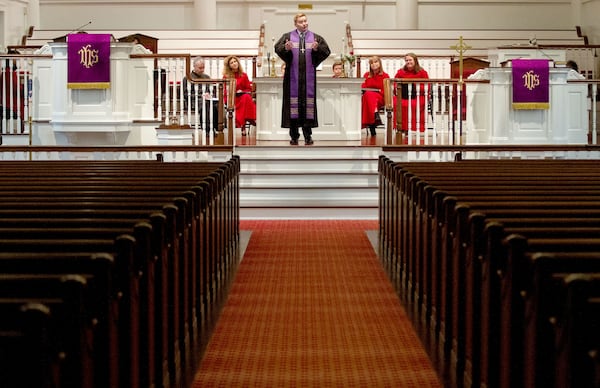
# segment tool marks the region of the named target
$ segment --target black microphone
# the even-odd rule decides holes
[[[536,46],[536,50],[539,52],[552,63],[552,67],[556,67],[556,60],[552,57],[549,55],[543,50],[538,46]]]
[[[533,47],[547,59],[551,61],[554,68],[555,66],[556,68],[556,62],[554,58],[553,58],[549,55],[538,45],[536,36],[535,36],[529,39],[529,46]]]
[[[74,29],[67,33],[67,35],[72,33],[76,31],[79,32],[85,27],[91,24],[92,22],[93,21],[88,21],[90,22],[85,23],[79,27],[75,29]]]

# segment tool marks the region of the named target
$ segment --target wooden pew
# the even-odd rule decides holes
[[[119,316],[119,372],[120,386],[128,385],[139,387],[140,373],[139,369],[140,349],[139,335],[132,335],[132,333],[140,333],[140,278],[135,255],[135,238],[126,234],[116,239],[98,240],[46,240],[28,239],[8,240],[0,239],[3,253],[16,253],[23,252],[23,247],[27,246],[29,252],[55,253],[84,252],[94,253],[99,252],[106,252],[114,255],[117,265],[125,270],[119,270],[118,282],[122,283],[118,316]]]
[[[65,195],[62,193],[58,193],[55,195]]]
[[[409,208],[404,207],[404,203],[410,204],[412,200],[413,201],[419,201],[419,198],[417,196],[419,191],[413,187],[407,187],[411,182],[400,182],[401,191],[402,190],[407,193],[406,202],[403,202],[399,203],[400,211],[403,212],[405,211],[409,213],[406,214],[407,219],[412,216],[418,217],[419,213],[414,211]],[[413,239],[412,235],[408,234],[404,240],[400,242],[400,247],[406,247]],[[546,183],[548,184],[555,185],[555,179],[554,179]],[[431,187],[435,187],[433,183],[429,183]],[[412,185],[419,184],[412,181]],[[409,228],[408,231],[409,233],[413,230]],[[404,179],[410,179],[410,175]],[[496,181],[496,187],[500,186]],[[494,177],[495,180],[498,177]],[[511,177],[511,181],[513,180]],[[418,238],[418,234],[416,237]],[[539,182],[536,183],[540,184]],[[402,225],[399,226],[402,227]]]
[[[167,240],[174,249],[160,248],[155,252],[142,253],[150,248],[140,249],[140,243],[136,251],[140,267],[135,271],[145,275],[141,277],[142,285],[141,295],[143,296],[141,313],[142,317],[141,322],[147,321],[151,324],[148,328],[142,327],[142,339],[140,343],[144,345],[148,344],[148,348],[143,347],[141,354],[148,354],[148,349],[153,349],[153,336],[151,328],[156,320],[156,325],[162,326],[163,335],[173,333],[174,338],[163,338],[161,343],[170,350],[169,357],[163,355],[163,359],[172,361],[171,370],[179,366],[174,360],[181,360],[178,344],[183,343],[183,339],[177,338],[182,326],[186,326],[182,321],[186,309],[192,307],[189,302],[183,298],[180,277],[180,273],[184,271],[183,267],[179,268],[179,263],[184,261],[176,257],[179,246],[185,245],[177,242],[175,236]],[[148,319],[153,316],[154,298],[155,293],[153,290],[154,268],[151,264],[154,257],[158,257],[161,251],[168,251],[161,261],[167,265],[157,278],[163,279],[158,284],[173,285],[157,295],[163,301],[157,306],[162,306],[160,315],[153,319]],[[85,238],[87,230],[74,231],[70,230],[62,231],[54,228],[50,230],[53,235],[47,238],[51,240],[60,236],[61,232],[70,239],[81,238]],[[17,233],[22,236],[35,234],[31,238],[40,239],[42,230],[20,229]],[[139,232],[136,236],[136,241],[145,241],[147,246],[152,241],[163,241],[159,235],[143,237]],[[97,230],[89,230],[90,235],[108,234],[107,238],[121,231],[117,229]],[[183,226],[178,227],[172,227],[172,234],[183,233]],[[101,209],[102,216],[107,214],[110,209]],[[90,216],[89,209],[83,212]],[[149,366],[143,369],[153,371]],[[42,209],[35,209],[39,214]],[[183,225],[182,218],[178,224]],[[164,325],[164,322],[169,322],[169,325]],[[191,261],[186,258],[185,262]],[[46,202],[47,206],[52,205]],[[10,237],[8,234],[3,237]]]
[[[461,298],[452,298],[452,293],[448,291],[448,287],[443,287],[429,291],[439,283],[435,282],[427,282],[432,271],[431,267],[433,263],[431,261],[429,268],[426,261],[420,260],[428,257],[428,252],[434,252],[433,257],[439,257],[448,258],[453,257],[452,261],[447,261],[455,267],[443,268],[436,273],[448,273],[447,269],[454,268],[460,275],[463,269],[460,266],[464,264],[460,260],[465,254],[461,247],[462,241],[452,235],[460,229],[451,225],[454,218],[448,222],[449,226],[445,226],[449,230],[440,230],[441,234],[437,236],[439,240],[432,242],[430,251],[423,244],[427,242],[427,237],[431,235],[431,229],[436,229],[437,222],[433,221],[427,221],[432,218],[431,210],[428,214],[427,211],[420,208],[413,208],[416,202],[401,195],[397,197],[397,205],[391,204],[386,205],[388,209],[398,208],[400,213],[400,218],[409,221],[403,222],[399,222],[399,230],[405,229],[401,235],[405,237],[396,243],[392,241],[387,242],[391,244],[396,244],[400,252],[398,255],[401,261],[398,266],[400,275],[402,276],[402,283],[401,288],[407,289],[408,301],[413,302],[417,299],[416,308],[422,308],[421,313],[425,310],[425,317],[433,310],[433,316],[436,315],[435,307],[427,307],[436,305],[428,303],[431,300],[435,301],[435,295],[439,295],[438,292],[443,290],[448,293],[441,298],[446,300],[445,312],[449,314],[449,318],[455,321],[449,321],[452,325],[454,329],[448,330],[443,329],[442,333],[451,335],[449,338],[453,338],[455,343],[454,351],[455,363],[461,362],[460,358],[461,348],[464,345],[458,345],[458,342],[464,342],[460,336],[464,331],[461,325],[460,316],[459,312],[464,311],[464,305],[462,305]],[[463,219],[470,213],[468,208],[463,209],[460,217],[453,213],[457,201],[447,201],[448,194],[435,189],[435,185],[431,184],[428,189],[430,193],[438,192],[438,201],[430,201],[438,204],[437,209],[448,209],[446,215]],[[420,190],[410,189],[401,186],[399,190],[405,194],[413,195],[418,194]],[[457,286],[462,283],[454,277],[454,292],[455,296],[460,295],[461,288]],[[386,227],[392,217],[384,213],[386,220],[382,222],[382,228]],[[489,194],[481,196],[498,201],[502,200],[501,196],[494,197]],[[450,173],[451,181],[455,182],[460,179],[460,175],[454,176]],[[556,185],[556,179],[547,182],[548,188],[551,185]],[[386,200],[393,197],[394,192],[387,194]],[[449,173],[445,170],[440,170],[440,175]],[[498,204],[491,201],[487,204],[495,206]],[[522,204],[532,205],[524,199]],[[388,235],[384,235],[381,239],[389,239]],[[546,206],[549,210],[553,204],[547,204]],[[426,291],[422,291],[418,288],[423,286]],[[584,212],[585,207],[581,203],[580,206]],[[487,169],[485,175],[491,175]],[[456,367],[459,374],[461,367]],[[581,177],[577,177],[577,181],[581,181]],[[470,177],[471,173],[463,175]],[[468,183],[460,181],[458,184]],[[474,200],[481,199],[477,198],[469,198]],[[592,215],[586,214],[586,218]],[[421,304],[418,298],[422,298]],[[428,173],[424,175],[429,178]],[[478,188],[476,184],[472,187]],[[514,178],[510,180],[514,183]],[[514,186],[510,188],[514,191]],[[591,199],[594,197],[588,197],[587,199]],[[440,204],[445,204],[445,206],[440,206]],[[392,278],[397,277],[392,274]],[[555,199],[560,198],[557,195]],[[523,208],[518,210],[522,212]],[[558,201],[555,205],[559,205]],[[448,346],[444,349],[448,350]],[[464,168],[464,165],[459,166]]]
[[[494,251],[500,258],[503,250],[502,240],[510,233],[521,233],[533,237],[541,235],[547,238],[553,238],[559,236],[565,237],[569,236],[578,237],[587,234],[589,238],[597,235],[598,218],[535,218],[529,217],[525,214],[522,218],[506,219],[497,218],[488,220],[480,213],[470,214],[470,238],[465,256],[464,304],[465,360],[465,380],[470,381],[479,379],[481,375],[480,367],[485,370],[484,377],[489,374],[488,369],[489,365],[497,365],[497,360],[489,361],[491,347],[491,358],[497,353],[499,339],[488,336],[484,338],[483,334],[490,332],[490,325],[498,321],[498,311],[500,279],[490,274],[498,270],[500,264],[492,260]],[[492,380],[496,379],[497,367],[492,373]],[[569,253],[570,258],[576,254]],[[591,228],[585,225],[594,225]]]
[[[435,260],[432,272],[447,275],[442,277],[438,275],[432,286],[437,292],[433,292],[432,310],[439,308],[453,318],[470,317],[476,318],[481,310],[485,310],[495,305],[488,300],[488,288],[481,289],[481,277],[491,278],[485,274],[495,273],[496,267],[490,268],[490,264],[494,262],[486,256],[486,252],[499,252],[498,242],[504,237],[506,233],[498,233],[492,241],[496,241],[495,245],[490,242],[478,232],[483,226],[482,216],[475,214],[468,217],[472,224],[471,231],[467,236],[471,236],[469,240],[463,240],[459,243],[453,243],[452,246],[461,246],[465,250],[461,254],[462,259],[449,259],[447,255],[440,259],[441,263]],[[467,364],[469,360],[469,350],[473,345],[476,349],[479,338],[475,333],[471,339],[469,332],[478,333],[479,322],[465,320]],[[525,209],[510,209],[513,217],[525,217],[524,222],[527,226],[533,218],[527,216]],[[449,274],[445,272],[448,266],[451,270],[457,268],[448,263],[461,264],[458,268],[466,274],[457,274],[463,279],[462,283],[456,280],[456,274]],[[452,301],[457,299],[464,298],[464,313],[459,313],[457,304]],[[550,214],[546,209],[533,209],[537,216]],[[585,223],[597,221],[600,214],[596,211],[596,218],[582,219]],[[497,294],[498,284],[492,283],[488,287]],[[565,216],[574,215],[574,212],[554,210],[554,212],[562,212]],[[548,232],[550,237],[554,237],[557,232],[540,230],[540,233]],[[433,319],[440,319],[434,310]],[[453,320],[453,324],[460,325],[460,321]],[[589,214],[584,210],[586,216],[593,217],[594,214]],[[443,295],[439,301],[434,298],[439,295]],[[466,215],[465,208],[458,206]],[[464,228],[457,227],[453,233]],[[473,359],[477,360],[480,356],[474,355]],[[481,292],[482,303],[478,300]],[[538,219],[538,225],[544,219]],[[550,224],[556,219],[549,219]],[[498,339],[490,337],[493,342]],[[454,325],[453,329],[459,329]],[[481,315],[487,316],[486,312]],[[461,287],[457,290],[459,283]],[[451,247],[445,250],[450,251]],[[578,220],[574,220],[575,225]],[[467,217],[458,217],[462,219]],[[452,283],[454,287],[450,288]]]
[[[178,298],[178,293],[174,288],[179,287],[177,272],[179,242],[175,234],[181,232],[183,226],[176,227],[178,210],[175,206],[166,205],[163,213],[152,215],[152,225],[146,222],[130,226],[132,264],[120,272],[135,274],[137,286],[133,292],[139,300],[130,304],[136,307],[135,320],[140,322],[134,333],[140,333],[136,336],[131,336],[131,328],[123,327],[123,335],[136,341],[135,350],[130,351],[135,357],[131,358],[131,363],[137,363],[140,354],[146,366],[128,366],[138,371],[130,371],[133,380],[137,380],[136,374],[147,373],[142,379],[142,383],[150,378],[154,379],[155,350],[160,353],[163,363],[179,354],[174,348],[179,344],[177,338],[169,340],[169,333],[178,333],[179,324],[178,320],[181,303],[173,303],[173,298]],[[7,233],[3,236],[3,253],[10,250],[21,252],[26,245],[29,251],[40,252],[47,252],[51,250],[58,252],[113,252],[116,239],[123,230],[119,228],[89,228],[75,232],[69,229],[59,229],[59,225],[47,225],[41,230],[21,228],[15,237]],[[24,209],[24,216],[33,215],[37,218],[43,218],[47,214],[64,216],[65,211],[59,207],[52,209]],[[95,211],[85,207],[77,213],[77,209],[72,209],[68,214],[86,216],[96,220],[100,216],[108,216],[111,212],[108,208]],[[139,217],[141,213],[139,209],[133,214]],[[179,225],[183,225],[183,218],[179,217]],[[155,283],[159,284],[160,290],[155,290]],[[143,215],[152,213],[142,209]],[[170,237],[162,237],[166,230]],[[121,256],[117,256],[117,260],[120,264]],[[11,214],[19,215],[18,211]],[[158,267],[159,262],[164,268]]]
[[[113,256],[107,253],[97,254],[78,253],[72,254],[60,253],[56,254],[46,253],[0,253],[0,274],[60,274],[68,271],[77,274],[91,275],[93,277],[92,290],[94,299],[89,307],[94,308],[87,320],[92,320],[95,327],[95,340],[93,344],[94,354],[94,376],[95,386],[118,386],[119,368],[119,339],[118,334],[119,304],[125,302],[118,296],[124,294],[124,284],[119,284],[119,271]]]
[[[30,345],[43,352],[38,356],[46,360],[57,360],[59,376],[43,376],[51,381],[55,380],[60,387],[74,387],[90,388],[94,387],[94,346],[95,329],[93,321],[93,306],[96,301],[96,296],[89,286],[90,277],[72,274],[44,275],[0,274],[0,309],[3,313],[2,332],[7,334],[13,328],[9,312],[28,303],[40,303],[50,308],[51,313],[46,326],[54,346],[47,351],[43,348],[44,342],[36,343],[36,339],[28,336],[17,342],[25,346]],[[3,383],[7,386],[22,386],[28,374],[37,373],[44,374],[44,370],[28,370],[27,358],[34,358],[35,354],[29,353],[17,358],[18,364],[13,362],[7,356],[2,368]],[[18,355],[23,353],[16,347],[11,349]]]
[[[229,200],[238,201],[240,200],[232,194],[238,191],[237,180],[232,179],[231,174],[239,173],[239,158],[232,158],[231,164],[235,167],[224,170],[221,166],[215,170],[216,174],[213,173],[211,178],[222,185],[226,182],[227,186],[218,190],[213,190],[215,195],[225,194],[219,200],[231,201]],[[227,229],[228,233],[239,234],[236,219],[240,216],[232,211],[237,207],[233,202],[229,203],[223,208],[228,210],[223,215],[225,220],[230,220],[227,224]],[[218,241],[222,241],[221,237],[225,230],[225,223],[220,224],[222,230],[210,228],[212,234],[209,236]],[[229,256],[229,261],[232,254],[237,248],[237,244],[234,239],[225,250]],[[187,175],[190,164],[182,164],[181,167]],[[102,168],[106,168],[105,165],[111,166],[111,162],[104,162],[101,164]],[[52,164],[61,168],[65,168],[63,164],[59,162]],[[212,199],[205,203],[212,207],[214,200]],[[208,216],[216,216],[216,213],[208,212]],[[143,165],[149,162],[137,162],[136,164]],[[139,174],[137,169],[131,173]],[[218,164],[208,164],[214,167]],[[144,175],[148,176],[147,170]],[[221,261],[216,264],[222,265]],[[126,175],[130,178],[131,174]],[[196,164],[201,166],[204,164]],[[18,170],[14,173],[18,174]]]
[[[192,202],[208,204],[209,208],[203,208],[204,215],[195,211],[193,217],[188,218],[185,224],[196,224],[197,228],[194,232],[187,231],[190,244],[180,244],[180,248],[171,248],[173,258],[180,249],[182,250],[177,254],[181,257],[187,256],[186,249],[198,253],[194,260],[185,260],[185,266],[181,266],[179,270],[170,270],[173,275],[181,273],[184,278],[190,281],[178,283],[180,288],[169,293],[174,297],[184,296],[184,303],[171,303],[172,306],[183,306],[182,314],[185,319],[175,318],[172,325],[174,329],[179,327],[183,333],[180,338],[189,338],[188,332],[192,332],[197,334],[198,328],[196,323],[191,323],[194,319],[187,319],[205,308],[201,306],[201,298],[194,299],[197,290],[201,287],[197,279],[203,276],[211,276],[213,284],[207,288],[219,292],[219,298],[223,298],[222,285],[216,282],[226,278],[226,272],[230,277],[228,265],[232,264],[234,260],[231,255],[236,250],[237,240],[233,234],[240,230],[233,224],[237,218],[237,211],[233,209],[211,209],[210,207],[216,203],[220,206],[231,206],[238,199],[233,196],[237,193],[237,179],[235,173],[239,171],[239,165],[233,169],[226,171],[228,175],[223,179],[224,169],[210,177],[213,181],[223,184],[224,188],[212,186],[205,182],[200,182],[195,190],[188,193],[188,198],[191,198],[193,193],[198,193],[198,199]],[[226,242],[227,246],[216,247],[211,243],[202,245],[211,245],[210,249],[222,256],[209,265],[208,268],[218,268],[218,274],[202,273],[204,265],[195,265],[200,257],[201,247],[197,248],[191,247],[200,237],[204,236],[207,230],[211,230],[215,237],[221,242]],[[136,220],[140,219],[142,214],[119,209],[121,206],[99,201],[102,210],[93,216],[95,220],[106,218],[102,221],[105,225],[107,219],[118,219],[123,220],[123,217],[131,217]],[[68,204],[73,209],[61,212],[51,209],[44,210],[45,215],[55,221],[61,217],[62,221],[73,225],[74,218],[69,221],[69,217],[77,217],[80,221],[86,212],[77,212],[77,206]],[[20,212],[12,212],[7,208],[4,214],[10,214],[14,223],[16,216],[28,218],[39,212],[44,207],[31,200],[31,204],[36,210],[24,210]],[[180,366],[176,365],[177,361],[173,361],[178,355],[172,354],[168,359],[171,364],[171,370],[181,370]],[[201,219],[215,225],[205,225],[203,228],[199,227]],[[189,349],[182,351],[185,356],[189,355]],[[220,216],[219,223],[214,219],[215,215]],[[212,197],[206,194],[208,190],[212,191]],[[47,222],[42,220],[42,225],[47,226]],[[214,226],[221,229],[215,230],[209,226]],[[183,339],[188,342],[185,346],[189,348],[189,340]],[[59,206],[59,202],[54,202],[54,206]],[[44,201],[43,196],[38,196],[40,200]],[[192,361],[190,355],[186,362]],[[217,299],[216,295],[212,297],[213,301]],[[176,349],[170,353],[179,353]],[[61,195],[54,191],[53,195]],[[145,194],[152,193],[149,189]],[[170,229],[177,230],[176,226]],[[75,195],[74,201],[78,200]],[[128,197],[134,200],[135,197]],[[225,219],[229,221],[223,223]],[[165,280],[163,284],[168,284]],[[181,229],[177,233],[181,233]],[[198,276],[193,278],[190,276]]]
[[[600,273],[593,274],[572,274],[564,277],[560,291],[563,295],[557,314],[552,319],[555,336],[555,346],[557,350],[555,366],[555,387],[598,387],[600,382],[600,376],[598,372],[597,356],[600,345],[599,329],[600,323]]]
[[[594,273],[600,274],[600,254],[596,252],[588,253],[563,253],[529,255],[528,259],[531,266],[528,277],[533,280],[521,285],[520,295],[523,300],[524,310],[524,329],[523,334],[524,340],[521,347],[524,360],[523,367],[524,373],[523,386],[583,386],[581,385],[561,385],[549,371],[554,369],[556,361],[560,358],[559,352],[565,351],[562,346],[556,347],[554,337],[554,330],[561,327],[557,317],[562,316],[561,320],[567,319],[570,307],[566,300],[569,292],[568,288],[575,285],[568,280],[574,271],[582,274],[577,278],[594,279]],[[563,361],[560,373],[567,368],[573,367],[571,363],[564,363],[571,357],[566,357]],[[562,337],[575,345],[574,338]],[[584,310],[573,310],[578,314]],[[582,328],[582,336],[586,334]]]
[[[501,307],[499,311],[499,318],[498,332],[491,330],[490,335],[497,333],[504,338],[509,338],[509,341],[500,341],[499,352],[499,382],[501,387],[521,386],[524,382],[525,364],[524,356],[525,310],[522,294],[529,288],[533,278],[522,273],[525,268],[533,266],[527,261],[528,252],[542,251],[547,252],[600,252],[600,239],[578,239],[574,238],[556,239],[544,239],[530,238],[526,239],[521,236],[513,235],[506,238],[507,252],[505,265],[500,267],[498,274],[500,281]],[[597,259],[579,262],[567,257],[566,261],[556,263],[549,261],[537,264],[536,268],[541,272],[548,271],[566,272],[570,271],[577,272],[587,271],[596,272],[600,270],[600,263]],[[535,376],[535,380],[545,380],[543,376]],[[494,325],[490,325],[491,329],[495,329]],[[537,332],[541,337],[545,334]]]
[[[56,225],[47,225],[43,228],[21,228],[17,229],[1,228],[0,236],[4,242],[3,251],[5,252],[15,246],[18,252],[33,251],[33,246],[43,242],[47,246],[53,242],[59,240],[71,244],[69,248],[77,244],[89,242],[89,247],[85,248],[87,252],[94,252],[95,247],[107,249],[103,252],[113,253],[115,240],[124,236],[130,236],[133,240],[133,262],[127,267],[121,267],[118,276],[123,277],[125,273],[137,274],[139,284],[136,292],[139,305],[139,317],[135,318],[139,321],[139,349],[132,354],[140,353],[141,360],[149,372],[154,373],[154,362],[156,339],[155,325],[158,320],[156,310],[161,312],[160,320],[168,316],[164,308],[160,307],[159,303],[161,295],[156,293],[154,281],[157,277],[154,263],[154,259],[159,252],[153,250],[152,241],[161,239],[159,233],[164,227],[153,229],[151,223],[141,222],[126,228],[93,227],[83,228],[61,228]],[[24,248],[19,246],[25,239],[36,242]],[[129,331],[129,327],[123,327],[122,331]],[[118,265],[126,264],[119,260]],[[154,222],[154,226],[158,226],[158,222]],[[99,245],[91,245],[96,241]],[[157,220],[162,221],[160,215]],[[60,244],[58,250],[64,245]],[[142,383],[146,380],[142,378]]]
[[[162,191],[156,190],[148,192],[151,187],[137,191],[132,191],[131,187],[123,185],[118,178],[114,178],[109,191],[106,187],[90,184],[85,186],[77,185],[75,191],[70,187],[60,190],[56,188],[58,182],[50,181],[54,191],[49,192],[47,186],[38,184],[28,188],[32,191],[27,194],[34,197],[28,207],[45,208],[51,207],[47,202],[40,202],[37,195],[55,198],[60,198],[62,202],[53,202],[54,207],[68,209],[80,207],[87,202],[82,203],[80,199],[85,198],[97,207],[127,209],[132,201],[139,207],[140,196],[146,201],[155,196],[166,199],[173,197],[173,189]],[[200,209],[199,197],[212,190],[214,195],[224,197],[203,202],[209,209],[202,215],[203,223],[229,219],[228,223],[222,222],[207,226],[206,230],[210,231],[212,242],[211,247],[221,247],[221,252],[205,252],[212,259],[219,257],[208,269],[209,273],[216,273],[215,278],[211,280],[212,287],[210,289],[211,295],[220,288],[220,284],[226,282],[224,266],[227,260],[231,261],[233,254],[233,242],[225,242],[225,233],[233,234],[234,230],[231,224],[234,218],[230,210],[226,214],[223,206],[219,206],[219,201],[229,201],[230,192],[223,195],[213,186],[224,179],[218,174],[205,178],[213,181],[209,185],[201,183],[196,187],[192,187],[190,191],[184,193],[186,197],[195,207],[193,211],[186,211],[187,215],[193,218],[187,222],[192,224],[192,234],[197,235],[196,229],[200,228],[198,221],[201,217],[199,213]],[[188,283],[188,287],[184,287],[181,291],[184,295],[197,295],[189,289],[192,283]],[[12,209],[13,205],[7,196],[7,202],[0,206]],[[189,269],[183,274],[193,274],[195,269],[184,266],[180,270]],[[104,199],[100,205],[92,201],[96,196],[100,196]],[[172,180],[165,178],[161,180],[163,186]],[[172,178],[174,183],[181,184],[179,179]],[[186,263],[191,265],[197,262],[187,260]],[[6,196],[11,195],[12,191],[5,191]],[[199,248],[194,247],[190,249],[195,252]],[[210,300],[219,299],[213,295]],[[5,185],[4,190],[11,189]],[[14,193],[19,192],[15,186]],[[153,186],[157,183],[146,183]],[[136,187],[142,184],[136,182]],[[21,197],[20,202],[25,201]],[[218,210],[222,213],[214,213]],[[198,262],[204,262],[205,258]]]
[[[468,320],[474,318],[464,312],[473,311],[475,316],[479,314],[479,309],[467,310],[467,305],[473,306],[473,299],[481,285],[474,284],[471,288],[470,284],[475,281],[472,277],[474,272],[467,272],[467,266],[478,258],[470,250],[476,242],[471,236],[470,216],[474,210],[481,211],[489,207],[499,211],[503,208],[510,206],[511,210],[518,210],[525,215],[529,209],[543,210],[549,213],[564,206],[570,202],[542,203],[526,200],[521,202],[517,196],[506,196],[506,203],[500,199],[496,202],[481,202],[455,203],[450,197],[446,202],[445,219],[441,221],[444,225],[440,232],[442,236],[451,236],[441,243],[445,248],[442,253],[440,274],[445,274],[438,278],[441,290],[439,319],[441,328],[441,338],[440,345],[444,346],[445,352],[450,351],[453,367],[457,368],[459,377],[464,370],[466,337],[471,335],[466,331],[473,328],[473,324],[467,324]],[[526,237],[549,238],[557,238],[558,231],[551,229],[538,228],[534,229],[525,227],[518,229],[514,227],[503,232],[499,236],[505,236],[510,232],[527,233]],[[564,226],[562,233],[564,237],[577,238],[584,238],[586,233],[589,238],[600,236],[599,230],[595,228],[586,230],[574,225]],[[445,339],[451,339],[451,344],[445,343]],[[598,204],[591,202],[594,206],[598,209]]]
[[[440,236],[452,236],[452,238],[442,239],[442,253],[440,257],[441,266],[437,272],[446,276],[439,277],[435,283],[440,285],[439,315],[437,319],[440,337],[439,344],[441,352],[446,355],[450,352],[452,367],[457,369],[458,379],[464,366],[462,364],[466,346],[470,345],[468,340],[465,344],[465,336],[470,337],[468,332],[475,324],[467,325],[468,320],[471,316],[465,313],[466,306],[469,305],[478,287],[468,288],[472,278],[465,273],[467,263],[473,263],[477,256],[467,253],[468,249],[476,242],[467,240],[468,236],[468,216],[472,208],[463,205],[457,204],[450,198],[445,203],[446,207],[444,223],[447,229],[441,228]],[[517,210],[522,216],[535,203],[523,202]],[[547,212],[551,210],[550,204],[543,204],[542,209]],[[511,199],[509,203],[512,208],[519,204]],[[448,344],[446,339],[452,339],[452,343]],[[541,230],[536,232],[543,233],[548,231]],[[474,202],[470,202],[470,206],[474,206]],[[502,203],[494,203],[495,207]],[[479,312],[475,309],[474,316]],[[492,339],[497,337],[489,335]]]
[[[56,335],[53,329],[52,320],[52,303],[57,301],[47,301],[37,298],[33,301],[11,299],[9,300],[0,299],[0,313],[3,318],[0,324],[0,373],[3,377],[3,383],[9,386],[21,386],[30,387],[53,388],[60,385],[61,365],[59,357],[59,350],[54,339]],[[32,358],[32,354],[38,355]]]
[[[419,205],[419,203],[425,200],[418,198],[412,201],[409,197],[406,201],[409,205],[404,205],[404,203],[400,203],[401,212],[404,212],[404,218],[413,220],[416,223],[422,222],[428,218],[433,216],[433,206],[435,206],[437,200],[439,205],[439,201],[444,201],[444,198],[449,196],[446,192],[436,191],[434,186],[429,185],[424,187],[423,191],[428,191],[429,194],[424,195],[426,203],[424,205]],[[419,231],[421,230],[412,225],[408,225],[408,234],[404,234],[406,240],[400,241],[400,247],[407,250],[407,253],[414,253],[416,249],[422,249],[423,247],[419,245],[421,241]],[[419,263],[413,255],[410,259],[409,264],[413,264],[413,267]],[[501,197],[494,198],[488,194],[489,200],[501,199]],[[406,278],[405,281],[411,282],[412,278]],[[414,203],[415,208],[411,208],[410,203]],[[432,198],[434,195],[438,195],[438,199]],[[412,232],[416,233],[416,237],[411,235]],[[510,195],[511,193],[505,192],[505,195]],[[420,207],[425,209],[421,210],[416,210]],[[535,193],[531,195],[535,197]],[[407,274],[412,276],[412,273]],[[412,293],[407,294],[411,295]]]

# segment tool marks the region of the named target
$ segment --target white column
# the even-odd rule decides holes
[[[581,10],[582,4],[581,0],[571,0],[571,6],[573,22],[572,24],[577,26],[581,26],[582,24],[582,19]]]
[[[39,4],[39,0],[29,0],[27,8],[27,22],[29,24],[24,27],[28,30],[29,26],[33,26],[38,29],[40,28],[40,21]]]
[[[194,8],[195,22],[192,28],[201,29],[216,29],[216,21],[217,17],[216,6],[216,0],[194,0]]]
[[[396,29],[418,29],[418,0],[396,0]]]

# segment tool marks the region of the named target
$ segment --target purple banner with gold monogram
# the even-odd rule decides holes
[[[111,34],[93,34],[80,33],[67,35],[67,52],[68,68],[67,87],[71,89],[106,89],[110,87],[110,46]]]
[[[513,100],[512,105],[513,109],[549,109],[549,60],[545,59],[512,59],[512,66],[513,88]]]

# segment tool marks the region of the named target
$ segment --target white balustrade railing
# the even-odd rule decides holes
[[[8,55],[0,57],[0,106],[3,108],[0,110],[2,134],[22,134],[27,133],[28,129],[26,125],[31,114],[31,99],[33,91],[32,72],[31,62],[28,57],[24,57]]]
[[[207,73],[213,78],[199,82],[184,82],[190,67],[190,57],[186,55],[174,55],[138,54],[132,57],[154,59],[154,97],[149,104],[153,104],[154,120],[165,125],[189,126],[208,135],[212,128],[222,129],[228,125],[227,120],[233,116],[233,106],[227,106],[224,95],[225,83],[222,79],[222,73],[224,57],[205,57]],[[408,104],[415,104],[417,110],[406,110],[409,125],[407,139],[408,144],[463,144],[468,132],[466,121],[470,116],[471,107],[466,104],[464,89],[458,87],[458,80],[449,78],[450,58],[423,58],[420,63],[429,73],[431,79],[419,81],[416,85],[414,81],[396,80],[394,89],[406,82],[408,90]],[[48,82],[39,82],[41,77],[53,76],[51,72],[41,70],[35,65],[38,60],[48,61],[49,55],[14,54],[10,55],[0,55],[0,135],[29,135],[32,121],[37,121],[40,101],[47,104],[52,97],[53,90],[42,90],[40,85],[48,85]],[[598,144],[598,114],[600,107],[600,94],[598,87],[599,79],[569,80],[568,83],[584,83],[588,85],[587,108],[589,116],[589,144]],[[390,97],[384,116],[387,125],[399,130],[397,123],[402,121],[400,115],[395,115],[393,97],[399,96],[398,89],[389,90]],[[387,56],[384,60],[384,70],[393,77],[396,71],[403,66],[403,58]],[[239,58],[250,78],[256,74],[256,59],[252,57]],[[421,126],[423,119],[419,113],[425,109],[424,125],[426,131],[410,131]],[[360,58],[356,68],[366,69],[367,58]],[[465,80],[466,85],[471,81]]]

